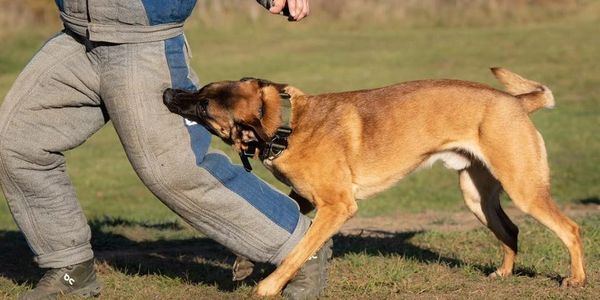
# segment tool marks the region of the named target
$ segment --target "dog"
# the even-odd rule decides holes
[[[492,68],[493,75],[506,87],[506,92],[479,83],[456,80],[429,80],[411,81],[376,89],[309,95],[292,86],[254,78],[210,83],[195,92],[169,89],[164,92],[164,103],[170,111],[202,124],[241,154],[259,159],[278,179],[292,187],[294,196],[304,208],[309,203],[317,209],[312,225],[304,237],[275,271],[256,285],[255,292],[262,296],[276,296],[303,264],[357,212],[357,199],[364,199],[388,188],[410,173],[440,159],[450,169],[458,171],[460,185],[466,205],[484,225],[488,227],[501,242],[504,255],[502,264],[491,276],[511,276],[517,249],[518,229],[501,208],[499,196],[504,189],[516,206],[553,231],[567,247],[570,254],[571,274],[561,282],[563,286],[583,286],[586,279],[583,262],[583,248],[578,225],[560,211],[551,197],[549,170],[544,142],[528,115],[542,107],[554,107],[554,98],[550,89],[541,83],[526,79],[504,68]]]

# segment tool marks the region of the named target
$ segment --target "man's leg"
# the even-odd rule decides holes
[[[85,47],[66,34],[62,33],[50,40],[35,56],[17,79],[0,108],[0,181],[12,214],[18,226],[24,234],[35,256],[35,261],[43,268],[59,268],[87,261],[93,258],[90,242],[90,230],[66,171],[65,160],[61,152],[71,149],[81,144],[106,123],[107,118],[103,112],[97,91],[99,87],[99,81],[95,71],[95,67],[86,54]]]
[[[185,124],[181,117],[169,112],[162,102],[162,93],[168,87],[195,89],[188,66],[183,35],[163,42],[110,46],[102,50],[109,59],[105,61],[101,94],[129,159],[142,180],[156,196],[193,226],[235,252],[246,256],[255,261],[279,263],[303,236],[310,223],[308,218],[300,214],[295,202],[239,166],[232,165],[228,158],[220,153],[208,151],[211,136],[201,125]]]

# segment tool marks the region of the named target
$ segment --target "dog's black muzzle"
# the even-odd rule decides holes
[[[174,89],[168,88],[163,93],[163,102],[171,112],[179,114],[179,110],[176,104],[176,103],[175,99],[178,92],[178,91]]]

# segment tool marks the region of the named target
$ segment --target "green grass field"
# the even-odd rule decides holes
[[[555,94],[558,108],[535,113],[532,118],[545,139],[552,172],[553,195],[562,207],[572,209],[574,217],[583,228],[589,284],[583,289],[562,289],[558,287],[559,278],[568,274],[568,254],[556,236],[529,218],[519,217],[521,248],[514,277],[493,281],[485,277],[502,261],[498,243],[491,233],[481,227],[461,227],[457,230],[407,228],[403,219],[427,211],[433,218],[418,220],[444,229],[460,221],[449,216],[464,209],[455,174],[438,165],[407,178],[386,193],[360,203],[359,218],[377,218],[397,221],[398,227],[375,233],[344,233],[336,237],[328,298],[373,299],[435,298],[456,299],[511,298],[600,299],[600,171],[600,140],[596,129],[600,126],[600,42],[597,19],[567,18],[553,22],[541,22],[517,26],[469,27],[405,27],[388,24],[335,24],[310,20],[304,24],[289,24],[281,20],[271,20],[265,25],[241,22],[222,27],[205,27],[193,22],[186,29],[194,56],[192,63],[203,83],[252,76],[292,84],[309,93],[327,92],[377,87],[397,82],[425,78],[452,78],[479,81],[499,87],[487,67],[503,66],[549,86]],[[231,283],[229,269],[234,257],[218,245],[188,227],[145,189],[130,167],[110,123],[81,147],[67,153],[68,169],[93,230],[93,244],[99,258],[100,276],[105,285],[102,299],[223,299],[247,297],[255,282],[273,269],[262,264],[251,278],[241,283]],[[0,298],[10,299],[29,288],[41,275],[31,261],[31,254],[11,217],[4,199],[0,197]],[[49,35],[47,29],[10,35],[0,48],[0,100],[5,95],[21,69]],[[260,176],[286,190],[261,168],[257,168]],[[221,143],[214,146],[228,150]]]

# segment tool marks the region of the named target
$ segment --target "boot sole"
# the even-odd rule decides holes
[[[80,289],[73,291],[69,294],[76,295],[87,298],[92,297],[97,297],[101,292],[102,287],[100,283],[96,282],[93,282],[93,283]]]

